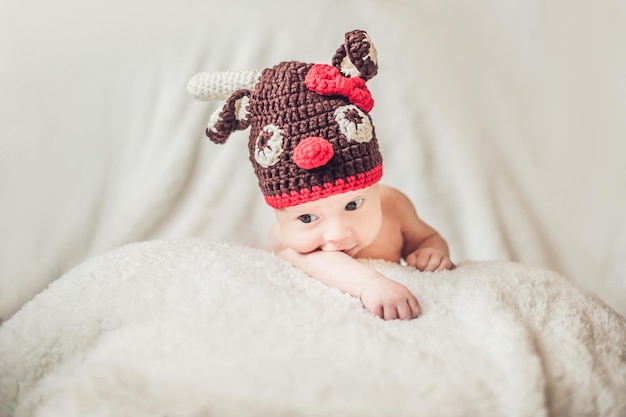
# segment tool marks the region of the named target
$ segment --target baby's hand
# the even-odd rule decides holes
[[[422,271],[435,271],[448,270],[452,269],[454,265],[448,256],[443,252],[434,248],[424,248],[422,249],[417,249],[406,257],[407,264],[416,268]]]
[[[371,281],[364,289],[360,297],[362,303],[367,310],[373,314],[386,320],[400,319],[407,320],[418,317],[420,312],[420,307],[416,298],[410,290],[404,286],[396,282],[385,277],[381,277]]]

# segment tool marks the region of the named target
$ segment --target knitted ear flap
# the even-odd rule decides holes
[[[376,75],[378,69],[377,52],[371,40],[365,31],[359,30],[355,30],[345,34],[345,41],[343,45],[339,47],[332,59],[332,64],[348,77],[358,76],[367,81]]]
[[[246,129],[250,126],[248,107],[251,91],[247,89],[239,89],[232,94],[221,107],[216,110],[211,116],[207,127],[205,131],[206,136],[212,141],[216,143],[221,144],[225,142],[233,131]]]

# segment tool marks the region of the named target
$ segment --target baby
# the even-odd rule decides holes
[[[447,244],[437,232],[419,218],[413,206],[406,196],[397,190],[377,183],[368,187],[281,209],[275,209],[276,221],[271,229],[270,242],[273,250],[312,277],[361,299],[364,306],[372,313],[384,319],[408,319],[418,317],[420,310],[418,300],[406,287],[385,277],[376,271],[354,260],[353,258],[371,258],[399,262],[403,259],[410,265],[422,271],[436,271],[450,269],[454,266],[449,258]]]
[[[356,30],[345,34],[345,41],[333,56],[332,65],[303,63],[298,61],[283,62],[262,72],[201,73],[195,76],[188,85],[189,91],[200,99],[226,98],[226,102],[212,115],[205,134],[214,142],[223,144],[233,131],[251,127],[249,143],[250,158],[266,201],[275,211],[276,221],[270,232],[271,249],[313,278],[360,299],[367,311],[384,319],[412,319],[420,314],[419,302],[409,289],[361,263],[354,258],[374,258],[406,263],[422,271],[438,271],[453,268],[445,240],[431,227],[419,218],[409,199],[398,190],[380,184],[382,173],[382,158],[369,112],[375,104],[365,82],[376,75],[378,69],[376,51],[368,35],[364,31]]]

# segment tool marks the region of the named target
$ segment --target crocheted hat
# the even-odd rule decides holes
[[[355,30],[345,34],[345,41],[334,54],[331,65],[306,63],[297,61],[282,62],[259,73],[254,71],[203,73],[195,75],[187,85],[189,92],[199,99],[226,99],[225,103],[212,114],[205,133],[214,143],[223,144],[233,131],[250,128],[249,146],[250,158],[267,204],[274,208],[284,208],[372,185],[378,182],[382,175],[382,158],[369,112],[373,108],[374,102],[365,82],[376,75],[378,67],[375,47],[365,31]]]

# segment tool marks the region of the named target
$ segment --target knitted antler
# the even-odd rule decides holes
[[[259,79],[260,75],[259,71],[230,71],[228,72],[211,72],[199,73],[193,76],[189,81],[187,85],[188,92],[194,96],[194,98],[202,100],[223,99],[227,98],[235,91],[242,88],[253,90]]]
[[[212,142],[225,143],[234,131],[250,129],[248,142],[249,156],[267,204],[274,208],[290,207],[347,191],[360,189],[377,183],[382,175],[382,158],[369,113],[375,102],[365,83],[377,73],[378,67],[376,51],[367,33],[359,29],[346,33],[342,46],[333,54],[332,65],[307,63],[299,61],[284,61],[263,70],[261,74],[255,71],[199,73],[188,82],[188,90],[195,98],[204,100],[223,99],[223,104],[211,115],[205,134]]]
[[[212,72],[198,73],[191,78],[187,85],[187,91],[199,100],[226,99],[225,103],[212,114],[205,132],[207,137],[216,143],[220,144],[225,142],[233,131],[246,129],[249,125],[248,112],[249,97],[259,79],[260,75],[259,71],[230,71],[226,72]]]
[[[343,45],[339,47],[334,56],[332,61],[332,65],[339,69],[345,76],[350,77],[358,76],[366,81],[370,79],[376,75],[378,68],[377,52],[371,40],[366,32],[361,30],[355,30],[345,34],[345,40]]]

